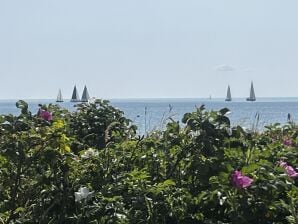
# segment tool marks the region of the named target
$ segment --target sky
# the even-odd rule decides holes
[[[232,97],[248,97],[250,82],[253,81],[257,97],[298,97],[298,91],[298,0],[292,0],[138,0],[25,0],[0,0],[0,99],[55,99],[60,87],[65,98],[70,98],[75,84],[81,94],[85,84],[91,96],[102,98],[184,98],[226,97],[227,85],[231,86]]]

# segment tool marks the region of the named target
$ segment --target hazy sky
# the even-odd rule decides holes
[[[254,80],[256,96],[298,96],[298,0],[143,0],[0,0],[0,99],[37,98],[55,98],[60,87],[65,98],[70,98],[75,83],[81,93],[85,84],[87,85],[90,95],[103,98],[194,97],[225,97],[227,85],[230,84],[233,97],[244,97],[249,95],[250,80]]]

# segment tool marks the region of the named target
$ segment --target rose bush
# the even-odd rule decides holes
[[[229,109],[207,112],[203,106],[190,113],[185,114],[181,124],[177,121],[170,120],[165,129],[156,131],[143,136],[136,136],[136,128],[129,119],[125,118],[123,112],[111,106],[108,101],[98,100],[90,104],[80,104],[75,112],[70,112],[55,105],[40,105],[40,113],[29,112],[27,103],[23,101],[16,102],[21,111],[18,116],[4,115],[0,116],[0,223],[298,223],[298,190],[297,186],[298,128],[292,123],[284,126],[274,125],[268,127],[261,133],[246,131],[239,127],[231,127],[227,114]]]

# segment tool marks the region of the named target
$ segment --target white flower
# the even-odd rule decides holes
[[[83,199],[87,198],[93,194],[94,192],[93,190],[91,193],[87,187],[80,187],[80,189],[78,190],[79,191],[74,193],[75,197],[75,201],[78,202],[82,200]]]
[[[98,151],[95,150],[91,148],[88,149],[80,156],[84,159],[88,159],[95,156],[98,156]]]
[[[118,219],[125,219],[126,217],[126,215],[118,213],[115,214]]]
[[[93,97],[89,99],[88,102],[90,104],[91,104],[95,103],[96,99],[97,98]]]

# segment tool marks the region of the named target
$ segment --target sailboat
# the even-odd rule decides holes
[[[245,99],[248,101],[256,101],[255,92],[254,91],[253,82],[251,82],[250,95],[248,98]]]
[[[227,95],[225,101],[232,101],[232,100],[231,94],[230,87],[228,84]]]
[[[56,101],[57,102],[63,102],[63,97],[62,96],[61,89],[59,89],[58,95]]]
[[[74,87],[71,99],[70,101],[73,102],[80,102],[80,98],[76,87],[75,85]]]
[[[82,99],[81,97],[81,102],[88,102],[90,98],[88,91],[86,86],[85,85],[83,92]]]

